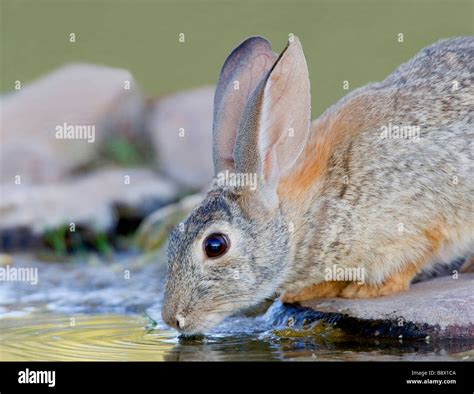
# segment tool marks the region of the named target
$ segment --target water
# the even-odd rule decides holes
[[[98,361],[102,360],[121,361],[162,361],[165,355],[173,346],[174,335],[170,332],[150,331],[145,329],[143,319],[137,316],[115,315],[96,315],[78,316],[72,326],[70,316],[53,314],[34,317],[5,319],[1,324],[2,330],[0,345],[0,352],[2,360],[19,361],[23,360],[42,361],[48,360],[63,361]]]
[[[136,315],[117,315],[107,314],[78,316],[73,327],[68,315],[51,314],[32,317],[10,318],[1,320],[0,351],[0,360],[17,361],[30,360],[41,361],[235,361],[306,360],[321,361],[352,360],[356,361],[409,360],[472,360],[472,351],[459,351],[462,347],[457,349],[457,353],[450,353],[454,348],[449,343],[444,346],[435,346],[425,342],[408,343],[392,342],[364,342],[339,340],[333,341],[329,333],[314,337],[311,332],[294,332],[280,333],[276,332],[250,333],[243,330],[242,334],[218,335],[187,339],[178,337],[174,331],[163,329],[151,329],[147,327],[147,319]]]
[[[232,317],[206,336],[185,339],[164,325],[160,318],[164,272],[161,255],[152,260],[131,255],[115,257],[114,263],[104,263],[94,259],[84,262],[42,263],[28,256],[14,256],[12,267],[38,267],[39,280],[37,285],[18,282],[0,282],[0,360],[17,361],[27,360],[56,361],[76,360],[129,361],[181,361],[322,360],[470,360],[474,359],[473,344],[460,341],[435,342],[420,340],[386,340],[350,337],[331,325],[316,320],[310,326],[297,328],[287,326],[296,310],[274,303],[265,313],[255,316]]]

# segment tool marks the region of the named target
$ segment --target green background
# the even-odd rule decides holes
[[[13,90],[14,80],[30,81],[68,62],[88,62],[129,69],[145,92],[152,97],[205,84],[215,84],[220,68],[231,49],[249,35],[261,35],[271,40],[275,51],[279,51],[284,47],[289,33],[298,35],[303,45],[309,66],[312,84],[313,117],[347,93],[343,88],[343,81],[348,80],[352,89],[372,81],[381,80],[395,68],[418,52],[421,48],[442,38],[473,34],[473,1],[252,1],[81,1],[1,0],[1,92]],[[69,32],[76,33],[76,44],[69,43]],[[179,43],[178,35],[185,32],[186,43]],[[404,43],[397,42],[397,33],[404,33]]]

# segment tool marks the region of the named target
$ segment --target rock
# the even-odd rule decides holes
[[[1,145],[0,150],[0,228],[3,247],[13,236],[22,248],[27,243],[36,242],[35,246],[41,245],[30,236],[71,223],[95,231],[109,231],[116,223],[118,217],[142,218],[164,204],[176,201],[178,195],[189,189],[200,189],[209,184],[213,175],[211,154],[212,144],[212,112],[214,87],[206,87],[171,95],[148,105],[129,71],[86,64],[72,64],[59,69],[21,89],[2,97],[2,120],[0,130]],[[127,140],[158,153],[158,166],[165,178],[145,169],[104,169],[86,173],[99,164],[104,166],[104,154],[110,149],[128,157],[137,153],[128,149]],[[157,214],[149,224],[147,247],[156,244]],[[187,210],[187,200],[168,209]],[[131,175],[131,185],[124,185],[124,175]],[[70,126],[75,138],[69,139]],[[184,137],[179,136],[180,128],[184,128]],[[79,131],[75,126],[88,126]]]
[[[147,121],[147,129],[151,134],[160,170],[167,176],[188,188],[199,190],[209,185],[213,176],[212,147],[212,119],[214,87],[204,87],[182,92],[157,100],[152,108]],[[185,134],[180,135],[180,129]]]
[[[454,338],[467,338],[474,339],[474,274],[466,273],[454,279],[450,276],[438,278],[414,284],[408,292],[372,299],[349,299],[337,298],[316,300],[295,305],[286,305],[277,313],[273,317],[276,325],[289,317],[293,317],[291,327],[298,328],[316,321],[323,321],[329,324],[337,325],[340,329],[348,333],[366,337],[385,337],[402,339],[415,338],[441,339]]]
[[[144,133],[143,122],[145,107],[145,99],[135,83],[131,74],[125,70],[86,64],[71,64],[63,67],[40,79],[2,98],[2,118],[0,128],[0,138],[2,142],[0,150],[0,181],[12,185],[17,175],[21,176],[21,182],[31,184],[59,180],[77,168],[90,163],[97,154],[98,148],[109,135],[120,136],[140,140]],[[74,129],[69,136],[82,134],[82,138],[71,139],[65,138],[61,139],[61,127],[67,130],[73,127],[91,126],[95,128],[94,133],[87,134],[88,129]]]
[[[200,203],[204,199],[204,195],[200,194],[194,194],[186,197],[174,204],[163,207],[152,214],[145,219],[140,226],[137,232],[137,242],[139,247],[146,251],[152,251],[160,249],[166,242],[170,232],[180,221],[184,220],[194,207]]]
[[[97,231],[108,232],[117,222],[117,208],[125,209],[138,216],[143,217],[161,206],[175,201],[178,191],[177,186],[170,181],[164,179],[148,169],[138,169],[106,168],[90,174],[75,177],[60,183],[50,183],[43,185],[18,184],[3,186],[3,196],[0,202],[0,232],[7,233],[11,229],[27,228],[38,234],[48,229],[71,223]]]

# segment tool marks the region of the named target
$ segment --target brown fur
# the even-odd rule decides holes
[[[315,298],[323,298],[336,297],[340,295],[343,289],[347,286],[349,282],[341,281],[328,281],[312,285],[307,287],[296,293],[286,293],[280,297],[281,301],[285,303],[292,303],[305,301],[314,299]]]
[[[442,225],[439,224],[422,231],[428,241],[428,246],[426,256],[422,258],[417,262],[406,264],[403,270],[396,271],[387,278],[383,283],[377,284],[369,283],[359,284],[354,282],[340,281],[326,281],[306,287],[300,291],[295,293],[286,293],[281,296],[282,302],[289,303],[300,302],[320,298],[340,297],[349,298],[367,298],[384,296],[403,291],[408,289],[412,280],[426,265],[430,263],[430,257],[440,249],[445,240],[445,235]]]
[[[354,135],[381,122],[381,116],[367,118],[364,114],[364,109],[367,105],[367,101],[377,99],[362,94],[353,98],[348,102],[340,110],[328,114],[319,119],[312,124],[312,130],[307,144],[295,169],[281,181],[278,189],[279,195],[282,199],[290,199],[299,198],[316,184],[316,182],[324,176],[328,167],[328,163],[331,156],[344,140],[348,140]]]
[[[334,297],[353,298],[369,298],[389,295],[407,290],[412,280],[420,270],[421,264],[413,263],[407,265],[405,269],[401,272],[397,272],[393,274],[384,282],[376,285],[367,283],[359,284],[355,282],[341,281],[332,281],[324,282],[309,286],[298,292],[293,294],[288,292],[281,297],[282,302],[289,303],[301,302],[319,298],[330,298]]]

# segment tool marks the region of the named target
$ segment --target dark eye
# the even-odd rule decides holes
[[[205,238],[203,246],[205,253],[209,258],[215,258],[220,256],[224,254],[228,249],[230,244],[228,239],[226,235],[214,233]]]

